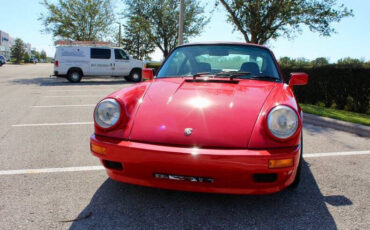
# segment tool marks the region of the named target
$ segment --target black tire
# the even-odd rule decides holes
[[[69,71],[68,74],[67,78],[69,82],[73,83],[77,83],[81,81],[82,77],[82,72],[80,70],[76,69],[73,69]]]
[[[300,183],[302,174],[303,155],[303,132],[301,135],[301,152],[299,161],[299,165],[298,166],[296,175],[294,180],[292,184],[288,186],[290,187],[289,188],[293,189],[297,188]]]
[[[125,77],[126,80],[132,82],[140,82],[142,79],[142,72],[140,70],[136,69],[134,71],[133,69],[128,77]]]

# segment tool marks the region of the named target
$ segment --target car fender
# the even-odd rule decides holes
[[[137,111],[144,96],[146,92],[149,88],[152,82],[150,81],[146,81],[134,85],[130,87],[124,88],[113,93],[101,100],[108,98],[112,98],[118,101],[121,107],[121,113],[124,113],[116,128],[111,130],[105,130],[101,128],[95,123],[94,128],[95,126],[95,134],[99,136],[111,137],[111,138],[127,140],[134,122]]]
[[[293,92],[290,87],[286,84],[281,83],[276,86],[270,93],[265,102],[261,110],[258,118],[253,129],[251,137],[249,141],[248,148],[254,149],[267,148],[272,148],[291,147],[298,146],[300,142],[300,137],[302,125],[302,121],[301,112],[298,105]],[[275,139],[271,137],[268,132],[266,124],[266,121],[269,111],[277,105],[285,105],[290,107],[297,112],[298,116],[299,123],[298,128],[296,134],[284,141]]]

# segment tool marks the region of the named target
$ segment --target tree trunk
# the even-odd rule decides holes
[[[238,19],[237,17],[231,8],[226,2],[225,0],[220,0],[221,3],[226,9],[229,13],[234,23],[237,28],[242,34],[243,35],[245,40],[247,43],[250,42],[247,32],[243,29],[242,24]]]
[[[258,39],[256,35],[257,34],[252,33],[251,36],[251,43],[260,44],[258,43]]]
[[[169,52],[166,48],[163,52],[163,53],[164,58],[168,58],[167,57],[169,53]]]

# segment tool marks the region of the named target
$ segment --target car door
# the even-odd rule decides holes
[[[90,59],[90,75],[98,75],[111,76],[113,73],[113,67],[111,49],[109,48],[91,48]]]
[[[116,76],[128,76],[130,72],[131,69],[129,57],[125,52],[124,50],[120,49],[114,49],[114,63],[113,67],[114,67],[113,71],[113,75]]]

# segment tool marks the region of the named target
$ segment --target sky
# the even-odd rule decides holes
[[[363,59],[370,62],[370,0],[338,0],[339,5],[342,3],[349,8],[353,9],[354,17],[348,17],[343,19],[338,23],[334,23],[333,26],[337,32],[330,37],[323,37],[316,33],[311,32],[306,28],[292,40],[284,38],[280,38],[270,41],[267,45],[275,54],[277,58],[285,56],[294,58],[303,57],[311,60],[320,57],[324,57],[328,58],[330,62],[336,62],[339,58],[348,57]],[[41,13],[45,11],[44,7],[39,4],[40,0],[0,0],[0,29],[8,33],[13,37],[19,37],[25,42],[31,43],[32,47],[37,49],[38,51],[45,50],[49,56],[54,56],[55,49],[52,35],[40,32],[43,28],[42,24],[38,19]],[[230,23],[226,22],[226,12],[220,5],[213,13],[208,24],[205,27],[203,32],[198,36],[190,39],[190,42],[223,41],[231,41],[244,42],[242,35],[238,31],[233,32],[233,27]],[[214,4],[214,0],[200,0],[202,4],[206,6],[206,11],[209,12],[213,9]],[[116,12],[120,12],[123,9],[121,0],[113,0]],[[160,60],[162,55],[158,48],[152,56],[153,60]]]

